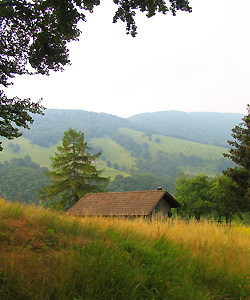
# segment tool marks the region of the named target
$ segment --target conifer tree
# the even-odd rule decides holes
[[[247,106],[248,114],[242,118],[243,122],[236,126],[232,130],[232,136],[234,139],[234,141],[228,141],[229,145],[232,146],[228,153],[224,153],[223,156],[228,158],[232,160],[236,164],[236,168],[229,168],[225,171],[223,171],[224,175],[228,176],[232,181],[235,184],[228,190],[237,194],[238,212],[243,212],[250,211],[250,105]]]
[[[41,194],[40,199],[46,202],[52,200],[52,203],[57,207],[65,209],[69,208],[71,206],[87,193],[94,192],[100,192],[104,191],[108,183],[109,179],[101,176],[103,170],[99,170],[92,164],[100,157],[101,152],[94,155],[90,154],[91,149],[84,140],[84,134],[75,130],[70,128],[69,130],[65,132],[62,141],[62,146],[57,147],[58,153],[55,153],[55,157],[50,157],[52,164],[51,163],[52,171],[46,173],[52,184],[43,188],[40,193]],[[59,201],[54,200],[60,196]]]

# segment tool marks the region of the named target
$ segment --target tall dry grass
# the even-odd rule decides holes
[[[210,223],[187,223],[176,220],[155,220],[116,218],[90,217],[80,218],[29,205],[25,206],[17,203],[13,204],[0,200],[0,299],[23,299],[45,300],[58,299],[62,300],[73,299],[187,299],[207,300],[224,299],[250,299],[250,228],[245,226],[220,226]]]
[[[198,257],[205,262],[211,270],[222,269],[226,272],[227,276],[233,278],[236,274],[240,274],[246,277],[246,280],[249,280],[249,289],[250,287],[250,228],[246,226],[234,225],[220,225],[216,223],[202,222],[192,222],[188,223],[183,221],[175,220],[156,220],[148,221],[142,218],[131,219],[119,218],[114,218],[88,217],[80,220],[83,223],[91,223],[99,228],[100,231],[106,231],[109,227],[123,235],[127,232],[134,232],[137,236],[140,235],[145,239],[150,241],[158,239],[163,236],[167,240],[178,246],[184,246],[190,250],[193,257]]]

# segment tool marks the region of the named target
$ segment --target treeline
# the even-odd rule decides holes
[[[195,177],[183,176],[180,175],[176,182],[176,187],[174,195],[177,201],[181,202],[182,207],[177,210],[178,215],[185,219],[194,218],[199,221],[203,217],[211,219],[212,217],[220,222],[224,218],[228,223],[232,220],[234,215],[238,215],[240,218],[249,214],[249,203],[242,196],[241,198],[238,192],[240,187],[228,177],[223,175],[212,178],[208,178],[208,176],[202,174]]]
[[[121,175],[117,175],[114,180],[109,183],[108,187],[108,191],[111,192],[136,191],[155,190],[159,187],[159,186],[171,193],[175,192],[174,191],[175,185],[174,180],[167,176],[158,177],[150,174],[133,174],[133,175],[125,177]]]
[[[217,160],[207,159],[194,155],[188,156],[181,153],[170,153],[160,150],[154,158],[151,157],[150,152],[146,158],[144,154],[141,158],[137,160],[136,167],[138,168],[139,172],[143,173],[147,172],[153,174],[157,176],[166,175],[170,176],[174,179],[177,179],[178,175],[183,174],[183,169],[186,167],[190,168],[194,168],[202,165],[205,166],[209,166],[209,167],[213,166],[214,172],[219,173],[228,167],[233,167],[234,163],[223,157]]]
[[[5,198],[11,201],[18,201],[22,203],[31,203],[38,204],[39,202],[37,197],[38,191],[41,187],[50,184],[44,173],[49,170],[45,167],[41,167],[36,163],[32,162],[30,157],[27,156],[23,158],[13,158],[8,162],[0,163],[0,197]]]

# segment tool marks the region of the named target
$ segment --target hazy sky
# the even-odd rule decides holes
[[[122,117],[127,117],[138,113],[168,110],[222,112],[232,112],[246,114],[246,107],[250,100],[250,19],[249,15],[250,7],[250,0],[189,0],[194,12],[190,13],[179,12],[175,18],[170,13],[166,15],[158,15],[149,19],[143,14],[139,13],[136,18],[138,29],[138,34],[136,39],[126,35],[124,23],[112,24],[112,17],[116,7],[111,1],[104,0],[87,18],[88,22],[81,24],[82,35],[79,42],[70,43],[70,58],[73,64],[60,73],[54,73],[49,76],[22,76],[16,77],[14,86],[8,88],[6,92],[8,96],[30,97],[34,101],[44,98],[42,104],[48,108],[82,109],[89,111],[110,113]]]

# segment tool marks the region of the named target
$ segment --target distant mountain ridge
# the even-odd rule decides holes
[[[34,124],[31,125],[31,130],[24,130],[24,137],[28,138],[33,143],[45,147],[49,147],[56,144],[62,137],[64,132],[70,127],[83,131],[87,140],[94,137],[113,136],[117,133],[117,129],[121,127],[141,131],[150,134],[156,133],[162,135],[195,142],[223,147],[229,147],[227,142],[231,137],[231,130],[242,121],[243,115],[234,113],[195,112],[190,113],[179,111],[164,111],[138,114],[125,119],[120,117],[105,113],[98,113],[81,110],[57,109],[47,109],[44,116],[38,115],[34,115]]]
[[[150,130],[166,136],[207,144],[224,147],[228,147],[227,140],[231,139],[231,129],[240,123],[243,117],[243,114],[231,113],[198,112],[193,112],[189,113],[185,112],[171,110],[173,111],[162,111],[158,112],[137,114],[126,119],[136,125],[145,128],[145,130]]]
[[[49,147],[56,144],[61,140],[65,131],[71,128],[84,132],[85,139],[89,140],[91,138],[114,134],[117,130],[117,128],[122,127],[138,130],[138,126],[125,119],[110,114],[90,112],[82,110],[58,109],[46,109],[44,115],[33,115],[34,123],[30,126],[31,130],[24,130],[23,136],[29,139],[34,144],[44,147]]]

